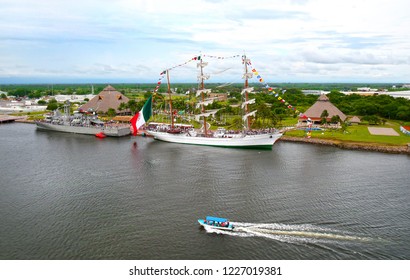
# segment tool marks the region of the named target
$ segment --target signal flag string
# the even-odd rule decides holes
[[[157,93],[158,89],[159,89],[167,71],[180,67],[184,66],[189,63],[193,61],[197,61],[201,60],[201,57],[208,57],[216,59],[228,59],[240,57],[240,55],[226,56],[219,56],[207,55],[206,54],[202,55],[196,56],[183,63],[173,66],[164,70],[160,73],[160,77],[157,82],[157,84],[154,90],[154,94]],[[264,80],[259,73],[252,64],[250,60],[247,61],[248,65],[252,68],[251,70],[254,75],[261,84],[268,90],[269,94],[274,94],[274,95],[277,99],[279,101],[292,110],[295,111],[296,114],[300,113],[295,107],[290,104],[284,99],[280,96],[279,97],[279,93],[275,92],[273,88],[269,86],[269,84],[264,81]],[[287,91],[286,90],[282,90],[281,94],[283,94]],[[242,55],[242,60],[244,60],[244,58]]]

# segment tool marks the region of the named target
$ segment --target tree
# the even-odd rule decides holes
[[[356,108],[356,109],[359,115],[374,115],[378,113],[378,107],[376,104],[369,102],[371,103],[365,102],[367,103],[361,102],[361,103],[360,102]]]
[[[371,125],[373,124],[375,125],[380,123],[381,122],[380,118],[374,115],[369,115],[371,116],[365,116],[361,119],[367,121],[369,121],[367,122]]]
[[[58,108],[58,104],[56,99],[52,98],[54,99],[50,99],[48,103],[48,105],[46,109],[49,110],[51,110],[52,111],[57,109]]]
[[[330,115],[329,114],[327,110],[325,110],[321,113],[320,117],[322,118],[326,118]]]
[[[324,110],[321,114],[320,116],[322,120],[322,124],[326,124],[327,122],[327,118],[329,115],[328,111],[326,110]]]
[[[128,107],[127,103],[121,102],[117,109],[120,111],[124,111],[124,110],[128,109]]]
[[[36,90],[33,91],[28,94],[29,99],[30,98],[39,98],[43,95],[42,94],[40,91]]]
[[[346,130],[347,131],[348,126],[347,122],[341,122],[341,127],[343,134]]]
[[[137,111],[138,109],[138,105],[136,101],[134,100],[129,100],[127,104],[128,110],[129,108],[133,116]]]
[[[257,112],[256,114],[257,118],[260,123],[260,127],[264,127],[266,123],[266,120],[271,120],[273,115],[272,112],[268,106],[264,103],[260,104],[259,104],[257,108]],[[268,124],[269,126],[269,123]]]
[[[332,123],[336,123],[341,122],[341,120],[339,116],[340,115],[336,115],[332,116],[332,117],[330,121]]]
[[[241,117],[235,117],[232,121],[231,125],[229,127],[230,129],[237,130],[241,130],[243,127],[243,125]]]
[[[152,92],[148,90],[148,92],[147,90],[144,94],[144,99],[148,99],[153,93]]]
[[[115,116],[116,116],[116,110],[112,108],[109,108],[107,111],[107,116],[111,118]]]
[[[25,96],[31,92],[29,91],[28,91],[24,88],[19,88],[15,90],[12,95],[19,97],[21,97]]]
[[[410,106],[400,106],[399,108],[398,106],[397,113],[397,117],[401,119],[402,120],[406,120],[406,121],[410,120]]]

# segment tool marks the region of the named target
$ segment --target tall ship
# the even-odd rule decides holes
[[[112,124],[108,124],[100,120],[93,114],[81,113],[77,113],[73,115],[70,115],[70,104],[68,101],[64,106],[64,116],[57,110],[53,112],[53,115],[47,116],[44,121],[35,121],[37,129],[42,130],[55,131],[60,132],[81,134],[90,135],[94,135],[98,137],[103,137],[107,136],[112,137],[118,137],[130,135],[130,130],[129,126],[120,126]]]
[[[267,149],[272,149],[273,144],[283,135],[275,129],[270,131],[256,132],[251,130],[251,117],[254,117],[257,111],[255,110],[250,112],[249,105],[255,103],[255,99],[249,99],[249,94],[253,92],[253,88],[249,86],[248,80],[252,77],[252,73],[248,71],[248,64],[249,60],[243,55],[244,72],[243,76],[244,82],[244,86],[241,92],[242,100],[241,106],[244,112],[242,118],[244,129],[236,133],[229,133],[225,128],[218,128],[214,133],[209,130],[210,126],[207,121],[208,116],[215,115],[218,110],[206,110],[205,106],[213,102],[205,97],[212,91],[205,88],[204,81],[208,79],[209,75],[204,73],[204,68],[209,64],[200,58],[197,64],[197,68],[199,68],[199,73],[198,77],[199,83],[198,89],[196,95],[200,100],[197,105],[201,109],[201,113],[195,116],[196,120],[202,122],[202,128],[198,131],[193,129],[189,130],[182,130],[175,126],[172,114],[172,102],[169,77],[169,70],[166,70],[168,84],[169,104],[171,115],[171,123],[169,128],[164,130],[157,127],[153,129],[148,129],[147,133],[153,136],[157,140],[174,143],[233,148],[244,148]]]

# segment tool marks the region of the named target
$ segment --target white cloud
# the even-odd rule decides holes
[[[35,76],[40,64],[42,70],[37,74],[43,77],[50,75],[54,77],[79,76],[94,78],[102,76],[155,82],[161,70],[183,62],[200,52],[223,56],[247,53],[266,80],[323,81],[360,79],[395,81],[403,80],[410,75],[410,38],[408,38],[410,22],[407,13],[410,3],[404,0],[354,1],[299,0],[278,1],[265,0],[251,2],[243,0],[178,0],[170,1],[148,0],[121,0],[117,1],[95,0],[48,1],[44,0],[2,0],[0,31],[0,76]],[[195,75],[174,71],[184,79],[195,80]],[[214,72],[233,66],[215,66]],[[27,65],[22,68],[15,65]]]

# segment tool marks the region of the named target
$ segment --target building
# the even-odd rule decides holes
[[[209,98],[213,99],[215,101],[220,101],[222,102],[227,100],[228,99],[228,95],[223,93],[209,93]]]
[[[88,102],[79,108],[80,111],[86,111],[101,112],[105,113],[111,108],[115,110],[117,114],[126,112],[124,111],[119,111],[118,108],[121,103],[128,103],[129,99],[110,85],[105,88],[97,95]]]
[[[358,90],[356,91],[363,92],[375,92],[379,90],[377,89],[376,89],[368,87],[361,87],[356,89]]]
[[[317,101],[299,118],[299,122],[305,122],[309,119],[315,123],[321,123],[322,121],[322,116],[321,118],[322,113],[326,110],[328,114],[328,115],[326,119],[329,123],[331,121],[332,117],[338,115],[342,121],[346,121],[346,115],[342,112],[335,106],[332,104],[326,95],[320,95]]]
[[[331,92],[330,91],[316,90],[302,90],[302,93],[306,95],[308,94],[317,95],[327,94]]]
[[[67,101],[68,101],[72,103],[77,102],[84,102],[86,98],[87,99],[90,100],[96,96],[97,95],[91,94],[87,94],[89,95],[58,95],[52,96],[53,98],[57,100],[57,102],[63,103]]]
[[[356,125],[360,123],[361,121],[361,119],[357,116],[353,116],[353,117],[349,119],[349,121],[351,124],[355,124]]]
[[[14,101],[0,101],[0,114],[21,113],[27,113],[45,111],[47,107],[47,106],[36,105],[32,104],[32,102],[28,100],[24,101],[16,101],[12,100]]]

